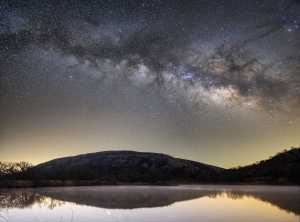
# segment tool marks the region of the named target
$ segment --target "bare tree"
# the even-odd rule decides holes
[[[0,160],[0,178],[7,178],[7,177],[15,179],[21,176],[26,176],[28,172],[32,167],[33,165],[30,163],[24,161],[16,162],[1,162]]]

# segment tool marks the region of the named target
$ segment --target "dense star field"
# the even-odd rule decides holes
[[[140,151],[161,152],[226,167],[244,164],[267,157],[288,146],[299,146],[300,89],[300,2],[296,0],[194,0],[184,1],[180,0],[74,1],[3,0],[0,4],[0,140],[1,159],[9,161],[24,160],[37,163],[59,156],[111,149],[131,149]]]

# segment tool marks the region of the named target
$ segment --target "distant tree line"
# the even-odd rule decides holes
[[[300,184],[300,179],[299,175],[300,169],[300,148],[293,147],[289,150],[285,149],[284,151],[280,152],[266,160],[263,160],[247,166],[241,167],[241,166],[234,168],[226,170],[225,174],[222,175],[222,180],[229,183],[259,183],[282,184],[286,184],[290,183],[295,184]]]

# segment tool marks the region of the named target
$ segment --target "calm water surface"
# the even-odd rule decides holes
[[[21,222],[66,222],[114,222],[118,221],[131,222],[208,222],[251,222],[300,222],[300,187],[252,186],[174,186],[170,187],[148,186],[102,186],[100,187],[76,187],[0,190],[0,221]]]

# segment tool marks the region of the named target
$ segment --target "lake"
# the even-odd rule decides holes
[[[130,222],[216,222],[251,222],[300,222],[300,187],[278,186],[224,186],[194,185],[192,186],[105,186],[83,187],[65,187],[22,189],[0,190],[0,221],[19,222],[99,222],[115,222],[119,221]]]

